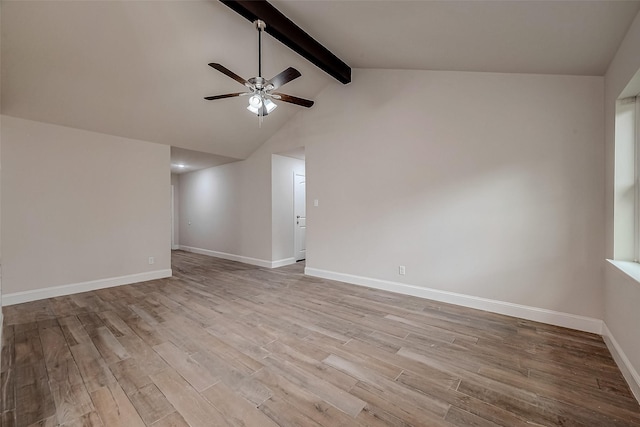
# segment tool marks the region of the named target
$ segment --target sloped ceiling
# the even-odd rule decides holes
[[[20,1],[2,3],[2,113],[8,115],[170,145],[235,158],[245,158],[287,121],[300,107],[283,103],[259,125],[258,118],[246,111],[247,97],[206,102],[205,96],[246,90],[243,86],[208,66],[208,62],[218,62],[245,78],[257,75],[257,32],[251,23],[217,1],[64,1]],[[282,88],[282,92],[311,99],[330,81],[329,77],[267,34],[263,44],[263,73],[268,79],[291,65],[304,75]]]
[[[172,146],[170,151],[171,153],[171,164],[170,169],[172,174],[181,174],[234,162],[238,160],[236,159],[203,152],[190,150],[173,146]]]
[[[2,1],[1,76],[2,114],[170,145],[238,159],[247,157],[301,108],[284,103],[259,126],[257,118],[245,110],[246,98],[205,101],[204,96],[244,90],[239,84],[207,66],[208,62],[219,62],[246,79],[257,74],[257,36],[252,24],[218,1]],[[622,1],[409,1],[277,1],[271,3],[352,67],[594,75],[603,75],[626,31],[640,7],[640,2]],[[269,78],[291,65],[301,71],[304,76],[284,87],[283,92],[311,99],[334,80],[268,35],[264,37],[263,74]]]
[[[321,34],[322,44],[354,68],[410,69],[577,75],[603,75],[640,7],[640,1],[525,1],[519,0],[497,1],[446,1],[282,1],[274,2],[285,15],[312,34]]]

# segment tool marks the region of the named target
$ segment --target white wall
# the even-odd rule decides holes
[[[304,160],[297,159],[273,154],[272,159],[272,256],[272,261],[287,260],[295,262],[294,227],[295,218],[294,209],[294,174],[305,175],[305,164]]]
[[[242,204],[241,217],[242,221],[240,253],[244,254],[248,257],[261,260],[272,260],[272,233],[271,229],[272,223],[271,198],[271,153],[259,151],[254,153],[247,159],[239,163],[242,173],[242,187],[241,200]]]
[[[263,153],[245,160],[189,173],[181,174],[179,182],[180,201],[179,222],[180,244],[181,248],[219,256],[233,255],[227,258],[260,265],[270,265],[272,252],[271,243],[271,155]]]
[[[242,166],[238,163],[233,163],[189,173],[181,174],[179,182],[179,221],[180,245],[231,254],[239,254],[241,245],[242,207]]]
[[[604,306],[605,314],[604,318],[607,329],[605,338],[616,360],[636,397],[640,402],[640,340],[638,330],[640,323],[639,305],[640,301],[640,283],[614,266],[610,264],[605,269]]]
[[[622,93],[625,89],[633,91],[634,87],[628,87],[629,83],[640,69],[640,13],[635,19],[609,68],[605,77],[605,115],[606,191],[606,223],[606,258],[614,258],[614,249],[620,242],[615,243],[614,223],[615,171],[615,115],[617,98],[628,96],[632,93]],[[604,297],[604,320],[628,366],[623,369],[637,396],[640,400],[640,335],[637,330],[640,323],[640,283],[623,274],[612,265],[606,262]],[[636,93],[640,92],[640,85],[636,85]],[[621,249],[617,247],[615,252],[620,253]]]
[[[170,225],[169,218],[170,200],[169,147],[161,145],[10,117],[2,116],[2,220],[3,291],[5,304],[11,294],[33,291],[44,291],[48,288],[125,277],[139,278],[170,274]],[[149,266],[148,259],[155,257],[155,264]]]
[[[301,112],[272,139],[295,139],[306,151],[307,200],[319,199],[319,207],[308,206],[307,268],[378,279],[602,319],[603,199],[603,78],[586,77],[387,70],[354,70],[352,84],[345,86],[334,84],[321,93],[313,109]],[[398,276],[398,265],[406,265],[407,276]]]
[[[2,298],[2,266],[1,243],[1,224],[0,227],[0,346],[2,342],[3,319]],[[0,154],[1,152],[1,135],[2,133],[0,129]],[[0,204],[0,225],[1,223],[1,202]],[[2,6],[0,2],[0,17],[1,15],[1,10]],[[1,177],[0,179],[0,190],[1,188]],[[0,91],[0,100],[1,98],[1,89]],[[0,169],[0,178],[1,176],[1,167]],[[0,196],[0,202],[1,200],[1,194]],[[1,166],[1,159],[0,164]],[[1,350],[0,355],[1,357]],[[0,32],[1,35],[1,29]],[[1,18],[0,21],[1,23]]]

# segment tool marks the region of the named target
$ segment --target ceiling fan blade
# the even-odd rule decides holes
[[[273,86],[273,89],[280,87],[289,82],[301,76],[301,73],[293,67],[289,67],[271,79],[270,82]]]
[[[314,105],[314,101],[309,100],[289,95],[280,93],[273,93],[273,95],[276,95],[280,97],[279,99],[282,101],[298,105],[309,108],[310,107]]]
[[[209,63],[208,65],[240,83],[246,86],[250,86],[249,82],[245,79],[239,76],[220,64],[216,63]]]
[[[239,93],[234,93],[219,95],[206,97],[203,99],[209,100],[213,100],[227,98],[245,95],[247,93],[245,92],[241,92]]]

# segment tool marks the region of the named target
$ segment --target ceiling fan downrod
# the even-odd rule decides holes
[[[260,20],[257,20],[253,22],[258,32],[258,57],[259,61],[258,66],[258,77],[262,77],[261,74],[261,69],[262,47],[262,33],[266,27],[266,25],[264,21]]]
[[[257,115],[259,120],[259,126],[261,127],[264,115],[268,114],[265,107],[266,98],[264,93],[265,87],[265,81],[262,77],[261,71],[262,67],[262,33],[266,27],[266,23],[259,19],[253,22],[258,32],[258,75],[255,80],[256,80],[255,84],[257,91],[254,95],[251,96],[249,109],[251,110],[251,107],[258,109]],[[273,104],[273,108],[275,108],[275,104]]]

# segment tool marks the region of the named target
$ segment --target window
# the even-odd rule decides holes
[[[640,114],[640,98],[635,96],[617,100],[616,106],[615,129],[615,174],[614,211],[614,260],[640,262],[640,143],[637,137],[638,122]]]

